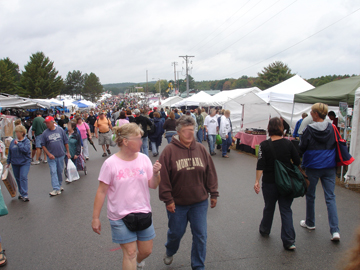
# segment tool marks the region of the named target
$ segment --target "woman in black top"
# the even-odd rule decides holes
[[[174,112],[170,112],[168,119],[165,122],[163,126],[163,129],[166,131],[165,136],[169,144],[171,141],[173,136],[177,134],[176,129],[176,123],[175,116]]]
[[[271,143],[276,153],[276,159],[280,161],[286,166],[291,167],[291,160],[297,167],[300,163],[300,157],[294,146],[290,141],[283,138],[284,127],[282,121],[277,117],[276,117],[269,120],[268,131],[270,139],[265,141],[260,144],[256,173],[256,181],[254,187],[256,193],[260,193],[260,179],[262,175],[262,189],[265,205],[263,212],[263,218],[260,225],[259,231],[262,236],[268,236],[271,231],[272,223],[276,205],[276,202],[278,202],[282,221],[281,236],[284,248],[288,250],[295,250],[295,232],[293,224],[292,212],[291,205],[293,201],[293,198],[284,197],[279,194],[275,183],[274,164],[275,158],[270,146]]]

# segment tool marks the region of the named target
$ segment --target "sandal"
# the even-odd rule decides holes
[[[103,153],[102,157],[106,157],[108,155],[105,153]]]
[[[110,156],[111,154],[111,153],[110,149],[107,149],[107,152]]]
[[[2,250],[0,253],[0,261],[4,261],[1,265],[0,263],[0,267],[5,266],[7,264],[7,260],[5,252],[5,250]]]
[[[225,155],[226,156],[221,156],[224,158],[229,158],[229,156]]]

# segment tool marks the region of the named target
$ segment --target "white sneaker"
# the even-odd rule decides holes
[[[60,191],[64,191],[64,189],[61,185],[60,190]]]
[[[61,194],[61,191],[59,190],[54,190],[49,193],[51,197],[52,196],[56,196]]]
[[[65,181],[68,183],[71,183],[67,177]]]
[[[173,262],[173,256],[167,256],[166,252],[163,259],[164,263],[164,264],[169,265]]]
[[[332,236],[331,241],[340,241],[340,234],[337,232],[333,233]]]
[[[315,226],[311,227],[307,225],[306,226],[306,221],[305,220],[301,220],[300,222],[300,226],[306,228],[310,230],[315,230],[316,227]]]
[[[143,270],[145,265],[145,262],[144,259],[141,263],[137,263],[137,270]]]
[[[36,165],[40,164],[40,161],[34,161],[30,163],[32,164],[30,165]]]

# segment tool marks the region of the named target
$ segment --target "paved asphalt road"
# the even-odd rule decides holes
[[[360,194],[338,187],[336,191],[341,233],[341,243],[331,243],[326,208],[322,188],[318,186],[316,205],[317,230],[309,231],[300,227],[298,222],[305,217],[305,202],[304,198],[296,199],[293,204],[294,221],[297,237],[296,242],[297,250],[294,252],[284,251],[280,237],[280,220],[279,211],[275,213],[273,228],[270,238],[264,239],[258,234],[258,226],[262,216],[263,199],[261,194],[257,195],[253,192],[256,158],[239,152],[232,151],[229,159],[222,159],[220,153],[213,158],[218,172],[220,197],[216,208],[208,211],[208,236],[206,269],[287,269],[337,269],[337,262],[342,258],[343,254],[351,245],[355,230],[360,224]],[[106,217],[106,206],[104,206],[101,215],[102,227],[102,236],[92,233],[91,224],[93,202],[98,183],[97,179],[100,168],[104,159],[99,151],[91,150],[91,157],[87,164],[88,176],[80,172],[81,177],[79,181],[64,186],[65,190],[62,195],[50,198],[48,194],[51,188],[48,164],[42,164],[31,167],[29,178],[29,189],[30,203],[24,203],[15,198],[11,199],[2,183],[4,197],[9,209],[9,215],[0,218],[0,234],[3,240],[3,246],[7,252],[9,263],[4,269],[14,270],[21,269],[121,269],[122,253],[118,246],[112,243],[109,222]],[[181,243],[181,247],[171,266],[165,266],[162,261],[167,228],[167,219],[164,204],[158,200],[157,191],[151,191],[155,227],[157,236],[154,241],[153,253],[146,261],[146,269],[153,270],[190,269],[191,234],[188,230]]]

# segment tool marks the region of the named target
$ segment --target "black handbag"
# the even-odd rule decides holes
[[[126,216],[122,219],[124,223],[129,230],[133,232],[137,231],[141,231],[146,229],[152,225],[152,213],[150,212],[148,213],[131,213]]]

